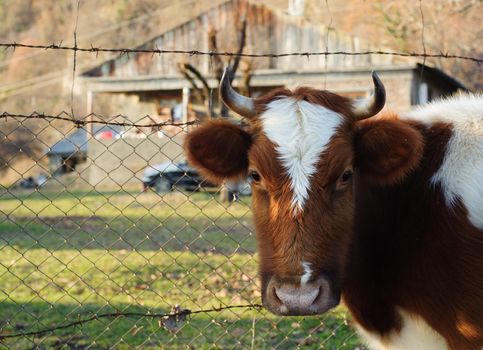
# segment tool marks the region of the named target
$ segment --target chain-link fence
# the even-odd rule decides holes
[[[257,275],[255,247],[251,218],[249,189],[240,184],[228,202],[220,200],[220,189],[202,181],[198,174],[184,163],[182,144],[184,136],[191,125],[158,125],[156,131],[148,131],[145,123],[138,138],[128,137],[128,131],[138,126],[119,122],[110,124],[110,135],[104,129],[93,135],[77,123],[53,117],[35,115],[29,118],[9,116],[0,130],[1,143],[20,151],[2,153],[4,181],[10,178],[10,183],[2,185],[0,195],[0,320],[1,347],[17,349],[38,348],[236,348],[308,348],[353,349],[358,345],[358,339],[348,325],[346,311],[342,308],[321,317],[275,317],[259,307],[260,287]],[[56,144],[44,143],[44,137],[60,130],[62,135]],[[35,160],[22,154],[37,153],[42,152]],[[167,127],[171,128],[168,133],[160,133]],[[123,126],[121,132],[112,126]]]
[[[434,54],[425,52],[360,51],[334,50],[303,52],[260,52],[246,53],[241,50],[231,52],[151,48],[111,48],[79,46],[74,32],[74,45],[46,44],[0,43],[2,49],[46,50],[73,53],[73,81],[71,89],[71,111],[55,115],[2,113],[0,117],[0,348],[19,349],[93,349],[116,348],[262,349],[364,349],[351,327],[346,310],[342,306],[322,316],[302,317],[276,317],[260,307],[260,287],[257,275],[257,256],[250,209],[250,188],[243,182],[230,189],[218,188],[203,181],[197,172],[186,164],[182,146],[185,135],[199,121],[161,122],[157,118],[143,117],[142,124],[122,115],[108,118],[92,113],[78,118],[73,109],[77,53],[90,54],[116,53],[125,56],[143,54],[156,56],[173,55],[208,56],[212,61],[219,57],[275,60],[284,57],[300,56],[304,58],[338,56],[371,56],[458,59],[481,64],[482,58],[445,53]]]

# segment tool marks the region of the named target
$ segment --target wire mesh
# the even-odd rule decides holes
[[[12,145],[17,151],[2,155],[4,177],[0,192],[0,332],[3,339],[0,347],[16,349],[33,348],[241,348],[307,348],[352,349],[360,345],[358,339],[349,327],[345,311],[341,309],[324,316],[305,318],[278,318],[259,308],[260,290],[251,217],[249,189],[240,187],[234,201],[220,202],[221,189],[202,182],[198,174],[184,164],[182,145],[184,135],[196,123],[160,123],[156,128],[120,122],[114,125],[124,128],[106,138],[102,131],[91,135],[86,125],[71,120],[35,115],[35,119],[4,114],[0,137],[2,145]],[[130,139],[128,131],[137,126],[143,131]],[[55,143],[46,136],[57,133],[59,141]],[[170,133],[159,132],[169,126]],[[19,138],[20,130],[28,135]],[[161,182],[168,179],[168,187]]]
[[[184,135],[199,122],[160,122],[148,116],[149,122],[138,123],[122,114],[109,118],[93,113],[78,117],[73,108],[77,53],[114,53],[127,56],[136,54],[201,56],[233,58],[237,57],[276,59],[291,56],[366,56],[370,55],[463,60],[480,64],[482,57],[427,51],[422,33],[423,52],[400,52],[383,50],[349,51],[329,50],[328,39],[332,21],[330,16],[324,51],[296,52],[256,52],[147,48],[124,48],[79,46],[74,29],[74,45],[3,42],[0,47],[6,50],[69,51],[73,53],[72,86],[70,90],[70,111],[51,115],[35,112],[27,115],[3,112],[0,118],[0,348],[19,349],[73,348],[77,349],[134,348],[240,349],[365,349],[351,327],[346,310],[341,307],[325,315],[314,317],[276,317],[259,308],[260,286],[257,274],[257,257],[250,209],[251,199],[246,183],[232,190],[235,200],[223,201],[219,197],[223,189],[204,183],[196,172],[185,166],[182,145]],[[7,92],[15,86],[6,86],[2,92]]]

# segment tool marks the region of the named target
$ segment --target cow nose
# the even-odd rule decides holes
[[[279,287],[274,287],[274,293],[279,299],[283,305],[289,309],[299,309],[303,310],[305,309],[309,309],[316,299],[320,292],[320,287],[316,285],[306,285],[298,287],[293,284],[284,284]]]
[[[300,277],[289,279],[280,279],[274,276],[270,279],[265,290],[263,301],[265,307],[275,314],[286,315],[307,315],[320,314],[335,306],[339,303],[340,293],[334,293],[329,280],[321,276],[314,281],[307,283],[300,283]]]

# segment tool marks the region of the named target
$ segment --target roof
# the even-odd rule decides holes
[[[435,83],[452,91],[461,90],[468,90],[465,86],[454,78],[448,75],[439,69],[425,65],[414,63],[409,64],[377,65],[366,67],[343,67],[325,70],[320,69],[316,70],[287,70],[263,69],[254,71],[250,83],[251,87],[263,87],[286,86],[289,84],[307,84],[308,81],[312,81],[335,78],[336,79],[345,75],[349,75],[354,77],[361,76],[369,76],[373,70],[379,73],[392,73],[405,72],[409,74],[416,74],[432,80]],[[182,76],[164,75],[152,75],[148,76],[124,77],[92,77],[88,78],[89,90],[96,92],[121,92],[144,91],[164,91],[179,90],[188,85],[188,82]],[[217,88],[218,82],[213,75],[207,75],[206,78],[207,83],[210,88]],[[239,84],[238,75],[233,84],[236,87]]]
[[[181,0],[171,1],[167,0],[163,1],[158,0],[158,7],[154,12],[147,14],[149,17],[149,21],[156,22],[156,27],[159,33],[166,33],[190,21],[206,11],[232,0]],[[91,60],[82,61],[84,69],[82,75],[94,68],[99,66],[98,60]],[[103,60],[109,57],[108,61],[118,56],[118,54],[106,53],[99,53],[99,58]],[[136,38],[139,34],[142,38],[143,43],[152,34],[150,30],[146,33],[136,33]],[[131,37],[126,45],[130,47],[133,41]]]
[[[469,89],[459,81],[455,78],[447,74],[443,71],[437,68],[417,63],[416,68],[420,74],[423,74],[424,76],[428,76],[434,80],[437,84],[448,89],[456,91],[456,90],[469,91]]]
[[[63,139],[62,139],[56,143],[48,150],[47,154],[52,155],[58,155],[69,156],[78,153],[87,153],[87,133],[84,128],[80,128],[69,134]]]
[[[215,6],[193,16],[177,26],[166,30],[162,30],[153,38],[139,45],[136,49],[147,50],[162,49],[166,50],[211,51],[207,33],[214,28],[216,31],[217,51],[236,51],[240,25],[242,17],[247,19],[246,45],[243,52],[281,54],[295,52],[303,52],[379,50],[383,49],[378,44],[374,45],[359,38],[328,28],[322,23],[315,23],[298,16],[293,16],[262,3],[248,0],[221,1]],[[211,58],[207,55],[182,56],[165,54],[161,55],[154,55],[149,52],[140,52],[127,55],[119,55],[84,72],[83,77],[104,77],[131,78],[141,76],[180,76],[178,66],[181,61],[186,61],[194,65],[204,75],[212,72]],[[317,55],[312,57],[296,56],[277,58],[269,58],[251,61],[252,70],[270,69],[287,71],[297,69],[329,69],[358,66],[391,65],[398,61],[398,57],[373,55],[357,56],[336,55],[332,56]]]
[[[266,0],[261,2],[252,0],[219,0],[210,8],[205,8],[204,12],[196,14],[175,26],[163,31],[155,37],[141,44],[136,48],[143,49],[190,50],[209,51],[207,32],[213,27],[218,30],[217,39],[218,51],[236,51],[233,44],[237,39],[237,24],[240,20],[241,14],[246,12],[247,30],[245,52],[256,53],[270,52],[275,54],[297,52],[338,51],[361,51],[382,49],[356,37],[332,30],[328,31],[324,24],[316,23],[303,17],[291,16],[284,12],[276,9],[284,0]],[[441,88],[451,91],[466,88],[460,82],[438,69],[417,63],[417,59],[375,55],[356,56],[340,55],[326,56],[321,55],[312,57],[292,56],[275,59],[269,58],[251,61],[252,86],[271,86],[286,85],[288,80],[296,81],[311,76],[335,76],[348,73],[353,75],[361,72],[365,74],[375,69],[380,72],[423,70],[421,77],[429,78]],[[196,56],[153,55],[149,52],[117,56],[83,73],[84,82],[88,90],[95,92],[157,91],[178,90],[190,85],[179,73],[178,64],[185,60],[195,66],[205,78],[209,87],[217,87],[218,83],[214,76],[212,63],[209,56]]]

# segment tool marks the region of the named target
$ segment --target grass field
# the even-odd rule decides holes
[[[119,192],[4,192],[0,193],[0,332],[9,334],[40,329],[106,312],[131,311],[158,313],[169,312],[175,304],[193,310],[236,304],[259,303],[260,295],[256,271],[255,241],[251,231],[250,198],[244,197],[238,202],[222,206],[211,193],[190,193],[174,192],[161,196],[155,193]],[[25,349],[38,348],[77,349],[134,348],[205,349],[276,348],[283,349],[302,348],[347,349],[362,348],[357,337],[349,327],[345,310],[339,308],[329,314],[318,317],[276,317],[263,310],[236,309],[215,313],[194,315],[177,327],[164,327],[157,319],[139,318],[104,319],[43,336],[12,339],[0,344],[0,348]]]

